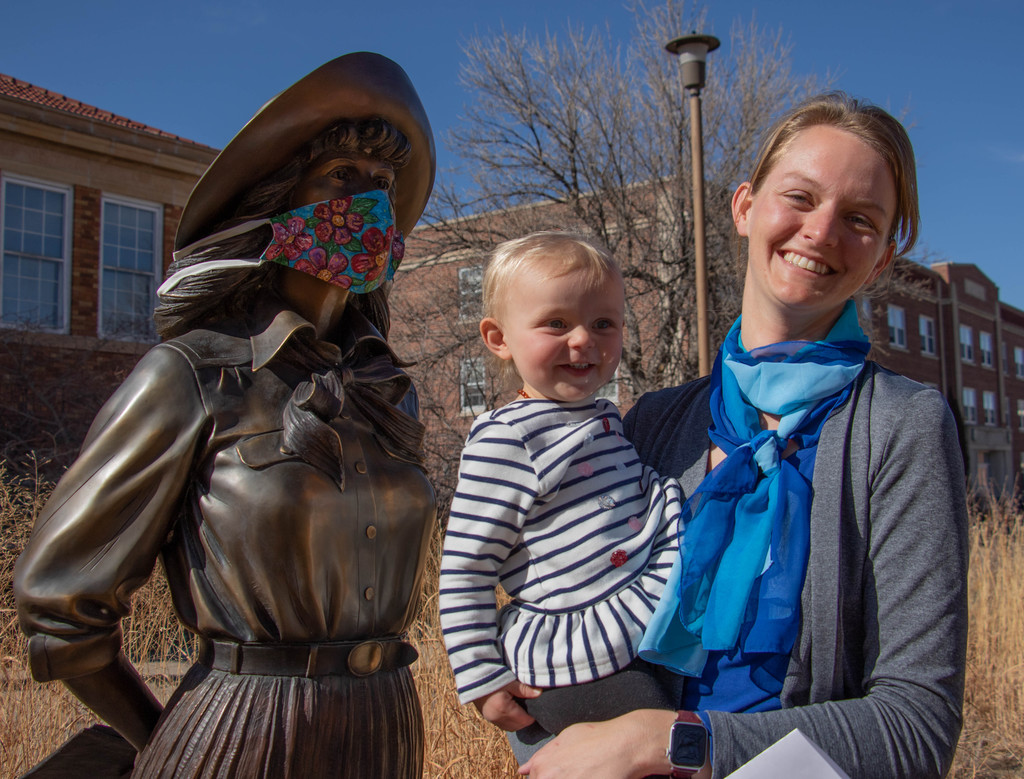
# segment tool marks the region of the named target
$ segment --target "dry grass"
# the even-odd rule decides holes
[[[976,511],[971,533],[972,551],[970,576],[971,618],[965,725],[952,775],[956,779],[1003,779],[1024,776],[1024,563],[1024,520],[1006,504],[994,507],[985,517]],[[60,684],[38,685],[26,678],[24,640],[18,632],[11,595],[11,571],[47,489],[32,479],[14,479],[0,466],[0,669],[4,678],[0,690],[0,779],[18,776],[68,737],[94,720]],[[423,610],[413,632],[422,656],[415,669],[426,722],[426,777],[439,778],[515,777],[515,762],[501,733],[481,720],[474,711],[458,704],[438,629],[436,582],[440,540],[437,536],[427,576]],[[162,576],[157,576],[135,596],[133,618],[125,628],[129,656],[173,663],[187,662],[189,642],[174,618]],[[173,688],[171,679],[158,674],[149,678],[164,700]]]

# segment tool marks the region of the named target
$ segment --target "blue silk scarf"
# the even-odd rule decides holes
[[[640,645],[641,656],[689,675],[700,675],[709,651],[729,651],[740,646],[744,652],[789,653],[796,638],[800,617],[800,598],[809,552],[811,481],[817,443],[824,420],[848,398],[852,384],[862,369],[871,344],[858,324],[856,306],[850,300],[824,342],[781,342],[745,352],[740,344],[740,320],[733,324],[716,360],[711,377],[711,439],[727,456],[707,475],[685,504],[680,521],[680,550],[665,593]],[[761,428],[758,410],[780,416],[779,428],[772,432]],[[805,454],[800,468],[793,457],[781,458],[790,440]]]

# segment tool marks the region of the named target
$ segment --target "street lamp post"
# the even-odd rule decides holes
[[[682,83],[690,103],[691,147],[693,187],[693,217],[695,248],[695,279],[697,299],[698,334],[698,362],[700,376],[707,376],[710,372],[710,348],[708,327],[705,237],[702,126],[700,93],[705,83],[707,53],[720,47],[720,41],[714,36],[695,34],[675,38],[666,44],[666,51],[679,56]]]

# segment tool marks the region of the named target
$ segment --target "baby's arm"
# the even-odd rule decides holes
[[[459,480],[451,507],[441,563],[439,604],[442,632],[455,676],[460,702],[476,701],[504,688],[517,679],[506,665],[498,637],[497,614],[494,593],[502,566],[512,551],[519,544],[522,525],[537,496],[539,483],[532,464],[521,440],[509,426],[490,420],[488,414],[476,419],[462,454]]]

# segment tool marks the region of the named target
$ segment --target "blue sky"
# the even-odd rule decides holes
[[[179,0],[175,3],[53,0],[42,4],[11,0],[3,10],[4,43],[0,50],[0,72],[211,146],[222,147],[263,102],[320,64],[347,51],[369,49],[391,56],[409,72],[421,95],[439,140],[458,120],[468,97],[457,84],[463,44],[472,35],[499,29],[562,32],[570,21],[588,27],[608,25],[628,37],[632,18],[622,0],[518,0],[514,2],[397,0],[382,14],[382,2],[289,3]],[[718,35],[726,51],[730,26],[755,14],[759,25],[780,30],[793,46],[794,72],[834,76],[836,86],[896,112],[908,125],[918,158],[923,221],[922,244],[932,258],[975,263],[1000,286],[1002,300],[1024,309],[1024,258],[1019,233],[1024,222],[1019,194],[1024,178],[1024,62],[1019,51],[1024,32],[1024,4],[1018,0],[865,0],[856,3],[827,0],[707,0],[709,24],[702,32]],[[441,168],[455,162],[439,142]],[[687,31],[669,30],[666,39]]]

